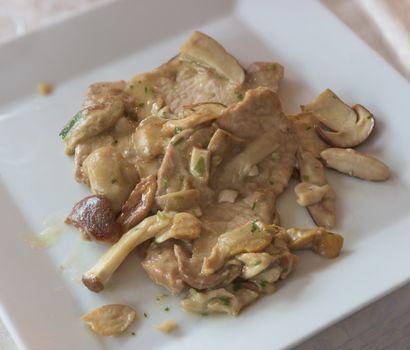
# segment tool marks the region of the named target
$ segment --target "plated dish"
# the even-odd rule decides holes
[[[238,314],[243,307],[257,300],[261,295],[273,293],[279,284],[291,274],[298,261],[295,250],[308,249],[325,258],[337,257],[343,245],[342,235],[330,231],[336,223],[335,192],[326,181],[325,166],[364,180],[381,181],[389,179],[389,168],[373,156],[351,149],[366,141],[375,125],[374,116],[362,105],[348,106],[328,88],[311,102],[302,106],[301,114],[285,116],[277,93],[284,74],[284,67],[279,62],[254,62],[246,69],[214,39],[201,32],[194,32],[182,46],[179,54],[153,71],[137,75],[129,81],[104,82],[90,85],[81,109],[65,126],[60,133],[67,155],[74,156],[74,172],[76,180],[89,186],[92,193],[75,204],[65,222],[78,228],[85,239],[105,242],[111,246],[95,265],[83,274],[83,284],[94,293],[103,290],[124,259],[136,248],[142,256],[142,266],[152,281],[183,297],[181,305],[185,310],[201,314],[218,313]],[[301,181],[295,188],[295,199],[299,205],[306,208],[318,228],[282,228],[275,206],[277,198],[286,188],[293,175]]]

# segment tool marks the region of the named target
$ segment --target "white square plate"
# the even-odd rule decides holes
[[[266,1],[194,1],[126,0],[112,3],[36,32],[0,47],[0,211],[2,228],[0,250],[0,286],[1,314],[19,346],[34,349],[197,349],[222,348],[227,349],[258,348],[278,349],[291,346],[406,282],[410,279],[410,233],[410,178],[408,142],[410,89],[408,83],[350,32],[317,2],[292,0]],[[204,31],[217,39],[246,66],[253,60],[277,60],[286,66],[286,77],[280,93],[286,113],[297,113],[299,104],[305,103],[328,86],[349,103],[361,103],[376,115],[377,131],[362,148],[388,163],[392,170],[392,178],[386,183],[368,183],[329,171],[329,180],[337,192],[338,229],[345,235],[345,248],[340,258],[330,261],[323,260],[307,252],[302,254],[301,264],[291,278],[281,285],[277,293],[264,298],[244,311],[238,318],[218,317],[203,318],[186,314],[177,307],[177,297],[158,302],[154,297],[163,290],[149,281],[138,265],[137,257],[132,254],[113,279],[110,288],[99,294],[90,293],[77,281],[81,273],[97,259],[103,248],[92,243],[80,242],[77,233],[67,228],[56,245],[48,250],[33,250],[24,239],[43,229],[42,221],[51,215],[58,224],[73,204],[87,193],[87,189],[75,183],[72,177],[72,159],[65,157],[58,134],[63,124],[78,109],[87,85],[97,81],[127,79],[136,73],[152,69],[176,54],[181,44],[194,29]],[[139,319],[126,335],[117,339],[101,339],[91,333],[79,319],[83,313],[99,305],[116,302],[130,304],[138,310]],[[295,205],[291,189],[279,202],[284,225],[313,225],[307,215]],[[179,331],[171,335],[160,334],[153,326],[169,318],[178,320]],[[52,81],[57,88],[49,98],[36,96],[35,87],[40,81]],[[142,312],[147,312],[150,316],[145,320]],[[170,312],[163,312],[166,306],[171,308]]]

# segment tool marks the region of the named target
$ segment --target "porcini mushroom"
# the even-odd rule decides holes
[[[228,53],[220,44],[210,37],[200,32],[194,32],[185,44],[181,47],[180,54],[180,59],[194,62],[214,69],[220,75],[235,84],[242,84],[245,79],[245,74],[244,70],[235,58]]]
[[[383,163],[377,159],[367,154],[356,151],[352,149],[329,148],[321,153],[321,157],[325,162],[326,166],[348,175],[356,177],[369,181],[383,181],[388,179],[390,175],[389,168]]]
[[[357,116],[357,122],[348,129],[340,131],[333,131],[327,130],[319,125],[315,127],[319,135],[329,144],[333,146],[340,147],[354,147],[362,143],[368,138],[374,127],[375,123],[373,115],[365,108],[358,104],[351,108],[356,112]]]

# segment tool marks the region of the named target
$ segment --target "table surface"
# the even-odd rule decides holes
[[[396,291],[347,318],[330,327],[296,347],[295,350],[367,349],[371,350],[386,349],[410,350],[410,283]],[[397,70],[410,81],[410,0],[320,0],[370,46],[382,56]],[[21,35],[48,22],[56,17],[91,6],[103,0],[0,0],[0,43],[17,35]],[[0,319],[0,349],[7,350],[13,350],[18,349]]]

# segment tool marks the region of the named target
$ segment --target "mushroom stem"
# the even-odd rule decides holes
[[[152,238],[158,234],[161,234],[171,226],[173,221],[174,213],[168,213],[159,217],[156,215],[148,217],[139,224],[124,234],[117,243],[113,245],[106,251],[95,265],[83,275],[82,280],[84,285],[89,289],[95,292],[98,292],[104,289],[104,287],[112,275],[133,249],[145,241]]]

